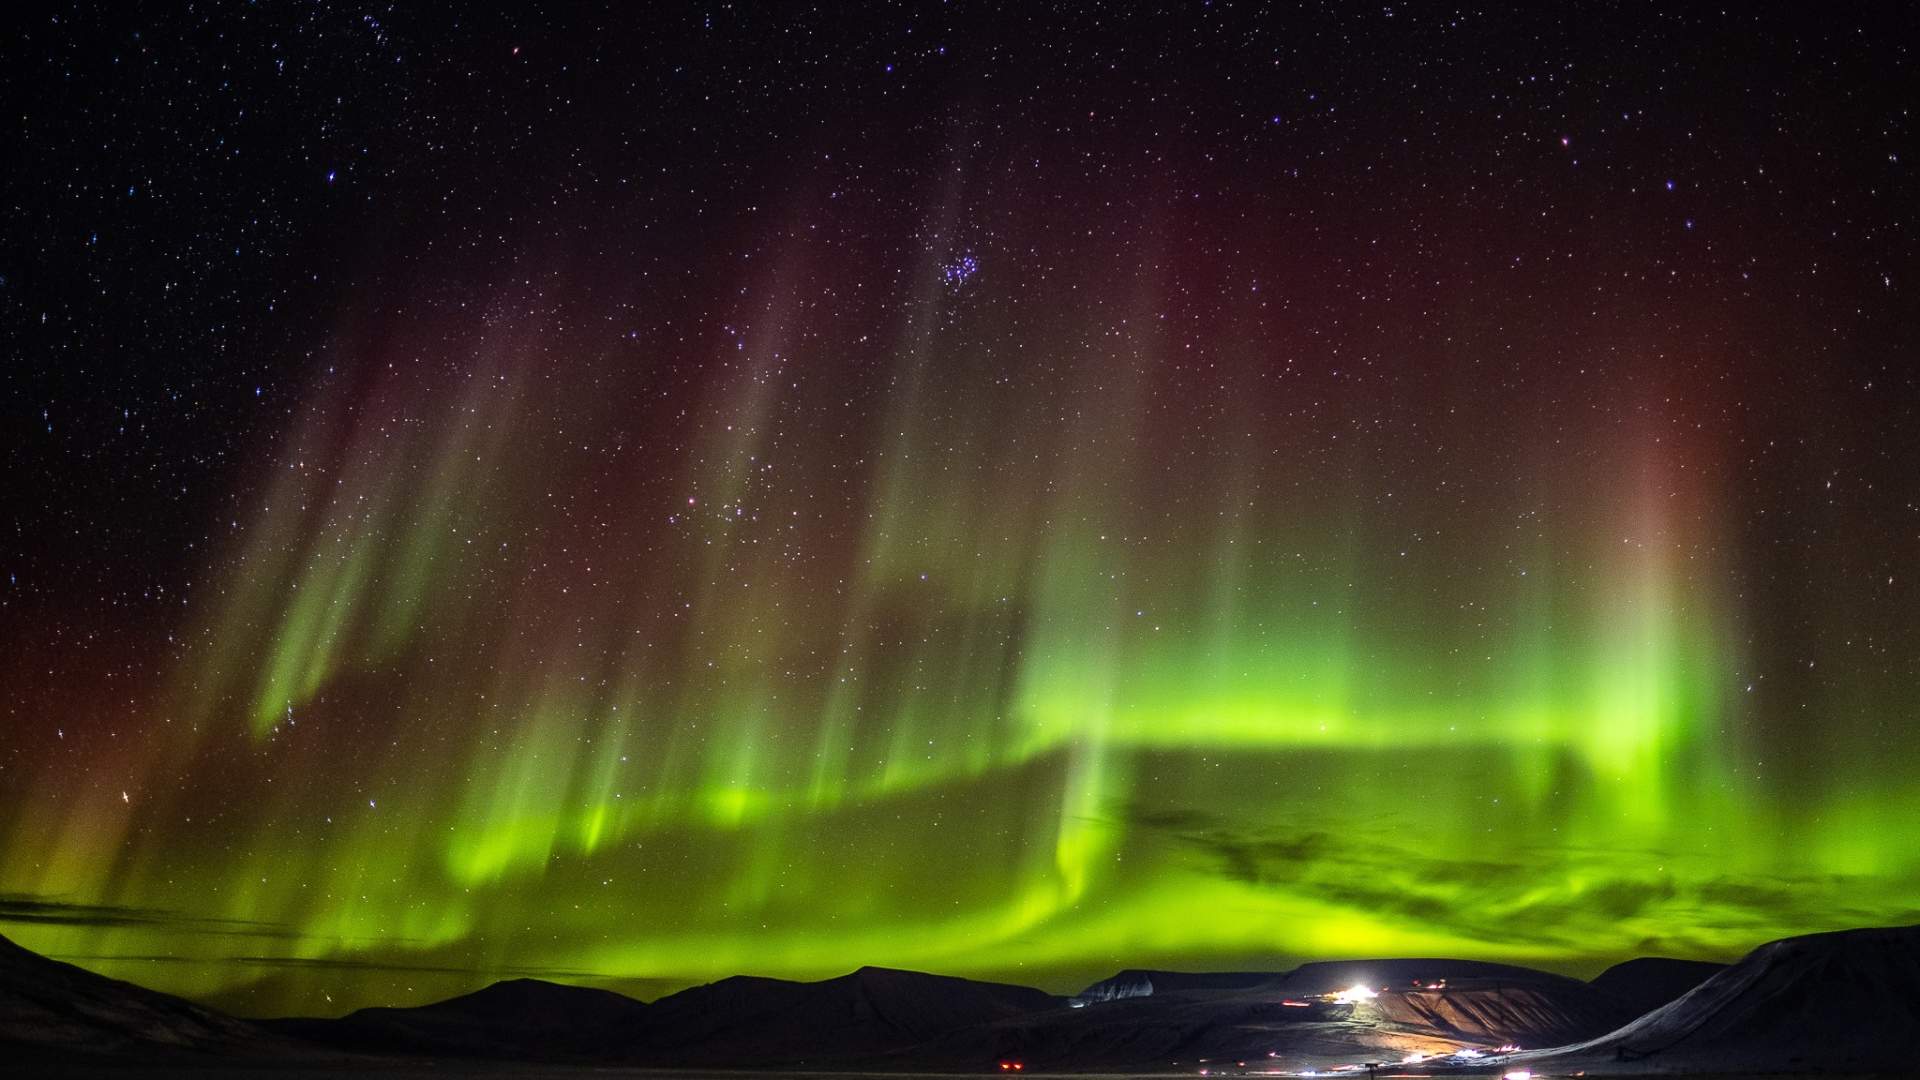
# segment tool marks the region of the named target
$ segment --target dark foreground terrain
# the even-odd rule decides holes
[[[601,990],[516,979],[415,1009],[366,1009],[335,1019],[244,1020],[36,955],[0,939],[0,1068],[5,1076],[643,1077],[772,1074],[843,1077],[1026,1073],[1222,1076],[1355,1072],[1365,1062],[1386,1063],[1379,1075],[1660,1075],[1910,1075],[1912,1033],[1920,1030],[1920,926],[1813,935],[1768,943],[1730,967],[1648,958],[1621,965],[1588,982],[1514,966],[1435,958],[1314,963],[1283,972],[1191,973],[1127,970],[1069,999],[1022,987],[871,967],[813,984],[745,976],[726,979],[646,1003]]]
[[[57,1080],[113,1080],[137,1075],[140,1080],[186,1080],[203,1076],[212,1080],[331,1080],[340,1076],[370,1076],[376,1080],[495,1080],[512,1076],[534,1080],[740,1080],[746,1076],[800,1080],[931,1080],[953,1075],[948,1072],[778,1072],[769,1069],[752,1072],[691,1072],[661,1068],[609,1068],[574,1065],[513,1065],[464,1061],[436,1061],[406,1065],[370,1065],[364,1068],[253,1067],[112,1067],[108,1065],[49,1065],[22,1069],[16,1076]],[[1667,1076],[1689,1076],[1695,1080],[1806,1080],[1808,1072],[1682,1072]],[[1075,1080],[1178,1078],[1192,1080],[1193,1072],[1076,1072]],[[1915,1072],[1817,1072],[1822,1080],[1910,1080]],[[1659,1076],[1645,1072],[1585,1072],[1585,1076]],[[1533,1072],[1537,1080],[1574,1076],[1571,1072]],[[1422,1076],[1426,1074],[1383,1068],[1379,1076]],[[1500,1069],[1477,1076],[1501,1076]]]

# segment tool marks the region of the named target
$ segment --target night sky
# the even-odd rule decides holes
[[[1679,13],[1597,3],[1576,14],[1370,4],[1167,4],[1153,14],[1014,5],[612,7],[487,16],[389,6],[195,3],[32,9],[0,41],[7,154],[0,204],[0,934],[90,968],[255,1015],[422,1002],[521,974],[655,993],[736,972],[816,978],[875,963],[1072,989],[1125,965],[1224,968],[1372,954],[1481,957],[1583,974],[1640,952],[1725,959],[1773,936],[1920,919],[1920,362],[1915,16],[1898,4]]]

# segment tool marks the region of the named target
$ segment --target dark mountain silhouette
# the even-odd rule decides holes
[[[626,1047],[648,1006],[612,991],[556,984],[528,978],[498,982],[473,993],[416,1008],[365,1008],[338,1019],[287,1019],[262,1022],[272,1029],[301,1039],[358,1052],[530,1060],[604,1060],[617,1058]]]
[[[1767,943],[1679,998],[1598,1039],[1536,1056],[1557,1065],[1586,1065],[1591,1071],[1625,1069],[1668,1071],[1905,1071],[1913,1068],[1915,1032],[1920,1032],[1920,925],[1900,928],[1862,929],[1789,938]]]
[[[1591,980],[1591,984],[1626,1005],[1637,1016],[1673,1001],[1728,966],[1724,964],[1659,957],[1643,957],[1615,964]]]
[[[290,1019],[267,1022],[276,1030],[343,1050],[455,1057],[700,1066],[801,1067],[881,1060],[960,1029],[1061,1006],[1058,998],[1034,989],[912,972],[869,967],[838,978],[809,983],[742,975],[691,988],[647,1005],[612,992],[521,979],[500,983],[469,995],[418,1008],[367,1008],[336,1020]]]
[[[300,1052],[301,1048],[263,1027],[134,984],[107,978],[31,952],[0,936],[0,1059],[25,1060],[88,1056],[175,1060],[202,1055],[269,1058]]]
[[[866,966],[849,975],[814,983],[736,976],[672,995],[651,1004],[628,1049],[629,1058],[660,1063],[707,1065],[732,1064],[799,1065],[860,1062],[894,1054],[958,1030],[1061,1007],[1061,999],[1036,989]]]
[[[1664,959],[1620,966],[1590,983],[1508,965],[1439,959],[1318,962],[1278,973],[1122,972],[1095,987],[1127,987],[1131,992],[1066,1000],[1029,988],[874,967],[814,983],[736,976],[644,1004],[612,992],[521,979],[420,1008],[368,1008],[335,1020],[246,1021],[39,956],[0,938],[0,1062],[249,1063],[261,1068],[386,1068],[435,1059],[777,1069],[865,1068],[932,1072],[992,1070],[1017,1060],[1031,1070],[1311,1068],[1519,1045],[1531,1048],[1506,1060],[1568,1071],[1897,1071],[1905,1067],[1911,1033],[1920,1029],[1920,927],[1821,934],[1772,942],[1644,1016],[1629,1016],[1630,995],[1663,993],[1702,966]]]

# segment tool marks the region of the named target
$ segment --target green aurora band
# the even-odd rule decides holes
[[[588,334],[616,306],[570,268],[533,276],[466,318],[394,305],[343,326],[238,509],[169,647],[166,683],[131,701],[78,694],[72,711],[137,717],[83,780],[47,761],[0,827],[0,889],[46,908],[5,928],[28,947],[255,1014],[427,1000],[520,972],[650,991],[738,972],[819,978],[866,962],[1069,985],[1127,963],[1208,966],[1375,954],[1477,955],[1579,971],[1642,950],[1719,957],[1779,934],[1913,917],[1920,890],[1920,780],[1861,762],[1878,744],[1911,755],[1914,735],[1845,716],[1887,716],[1901,681],[1831,687],[1820,734],[1787,735],[1751,656],[1755,597],[1734,541],[1732,440],[1712,424],[1712,394],[1675,381],[1642,336],[1579,345],[1610,360],[1605,413],[1552,407],[1546,378],[1478,388],[1461,357],[1491,340],[1470,328],[1358,345],[1403,353],[1399,424],[1371,423],[1381,390],[1291,372],[1307,332],[1257,296],[1193,302],[1172,259],[1101,284],[1102,251],[1077,264],[1087,303],[1037,306],[1042,269],[990,266],[958,289],[923,255],[898,306],[835,293],[827,256],[797,235],[740,288],[720,331],[655,330],[651,356]],[[1073,295],[1074,267],[1054,268],[1050,295]]]

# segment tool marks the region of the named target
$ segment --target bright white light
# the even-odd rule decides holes
[[[1335,1003],[1344,1004],[1352,1004],[1374,999],[1378,996],[1376,991],[1362,985],[1355,985],[1335,996]]]
[[[1503,1074],[1502,1080],[1531,1080],[1533,1074],[1530,1070],[1522,1069],[1509,1071]]]

